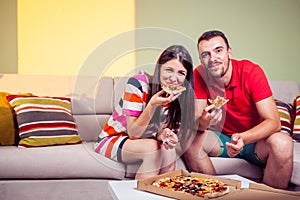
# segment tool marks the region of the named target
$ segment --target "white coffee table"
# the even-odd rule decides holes
[[[137,189],[137,181],[135,180],[125,180],[121,181],[109,181],[108,184],[108,188],[114,200],[126,200],[130,199],[135,200],[150,200],[154,199],[165,200],[170,200],[173,198],[170,198],[158,195],[148,192],[142,191]],[[247,188],[249,187],[249,183],[254,181],[250,180],[238,175],[222,175],[219,177],[224,177],[232,179],[241,181],[242,185],[241,187],[243,188]]]

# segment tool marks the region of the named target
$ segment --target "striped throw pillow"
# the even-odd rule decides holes
[[[295,140],[300,142],[300,95],[299,93],[296,97],[294,104],[295,106],[295,117],[293,131],[293,139],[295,139]]]
[[[292,125],[293,127],[292,119],[292,115],[293,107],[292,105],[279,100],[275,100],[275,101],[279,115],[281,123],[281,132],[290,134],[291,136],[292,134]]]
[[[77,144],[82,142],[78,134],[78,130],[71,111],[71,99],[63,97],[48,97],[28,96],[14,95],[10,95],[6,97],[15,112],[17,120],[20,139],[18,147],[34,147],[58,145],[67,144]]]

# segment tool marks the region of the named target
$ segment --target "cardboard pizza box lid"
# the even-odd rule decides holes
[[[179,176],[181,175],[188,176],[188,175],[215,179],[221,181],[225,183],[229,186],[230,190],[229,194],[223,195],[225,196],[218,197],[218,200],[228,199],[232,199],[231,196],[232,195],[240,189],[241,185],[241,181],[234,180],[226,178],[214,176],[198,173],[189,173],[188,171],[184,170],[178,170],[176,171],[175,171],[163,174],[148,178],[140,180],[138,180],[137,185],[137,189],[169,197],[177,199],[189,199],[193,200],[206,199],[206,198],[199,197],[188,194],[178,192],[156,187],[152,185],[153,182],[161,178],[166,177],[170,177]]]
[[[286,194],[288,195],[297,196],[298,199],[300,199],[300,191],[291,191],[279,189],[274,188],[261,183],[250,183],[249,185],[249,189],[255,190],[259,190],[266,191],[279,194]]]
[[[241,190],[237,191],[233,194],[231,195],[231,199],[233,200],[237,200],[241,199],[246,200],[286,200],[299,200],[299,196],[296,196],[283,193],[279,193],[265,190],[259,190],[247,188],[242,188]]]

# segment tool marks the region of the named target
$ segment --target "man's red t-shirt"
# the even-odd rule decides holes
[[[255,103],[273,95],[267,79],[261,67],[247,60],[232,60],[232,65],[233,69],[232,73],[232,77],[229,85],[224,88],[224,85],[216,79],[201,65],[194,70],[194,80],[195,84],[194,86],[196,99],[213,99],[217,96],[222,96],[230,100],[223,108],[223,120],[219,124],[215,126],[215,130],[222,132],[225,134],[230,135],[248,130],[260,123],[262,120],[256,108]]]

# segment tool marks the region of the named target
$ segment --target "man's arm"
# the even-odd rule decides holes
[[[256,103],[256,107],[260,116],[264,119],[261,123],[247,131],[240,133],[242,139],[245,144],[255,142],[268,137],[272,134],[276,132],[279,132],[281,128],[281,125],[278,112],[276,106],[275,102],[273,98],[274,97],[269,97]]]

